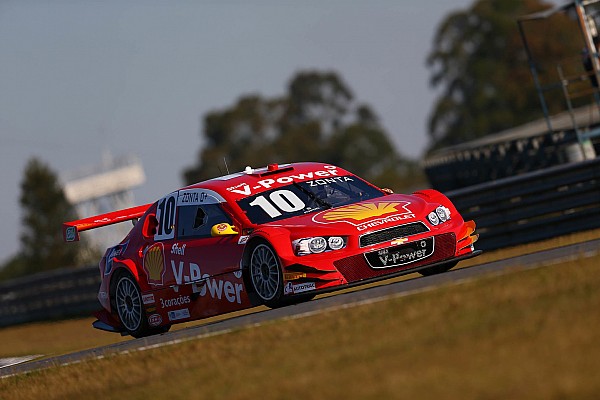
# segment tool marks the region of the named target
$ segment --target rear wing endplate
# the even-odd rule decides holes
[[[152,204],[148,204],[108,213],[77,220],[63,223],[62,227],[63,239],[67,242],[80,241],[79,232],[97,228],[140,218]]]

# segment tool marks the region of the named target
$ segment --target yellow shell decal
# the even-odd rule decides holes
[[[148,278],[148,283],[153,284],[163,284],[163,277],[165,269],[164,262],[163,246],[162,243],[156,243],[147,250],[144,256],[143,263],[145,271],[146,270]]]
[[[402,207],[406,206],[406,202],[398,203],[400,202],[380,202],[378,203],[374,203],[358,204],[341,207],[323,214],[322,218],[327,221],[336,221],[352,219],[356,221],[360,221],[393,213],[400,211],[407,212]],[[401,210],[396,207],[400,206]]]

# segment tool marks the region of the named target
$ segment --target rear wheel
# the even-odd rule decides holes
[[[127,333],[136,338],[167,332],[171,326],[158,327],[154,328],[149,326],[146,314],[143,305],[141,293],[139,286],[132,276],[125,272],[118,275],[113,296],[115,305],[120,322]]]
[[[441,273],[446,272],[451,269],[459,263],[455,261],[454,262],[450,262],[432,267],[423,269],[418,271],[421,275],[425,276],[429,276]]]

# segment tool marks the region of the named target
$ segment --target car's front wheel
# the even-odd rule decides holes
[[[250,281],[253,290],[263,303],[270,307],[277,307],[281,305],[281,299],[283,295],[283,276],[280,262],[278,256],[271,246],[265,243],[258,243],[251,251],[248,266]]]

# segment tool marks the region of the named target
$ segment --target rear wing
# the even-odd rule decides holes
[[[70,242],[79,241],[79,232],[97,228],[135,219],[140,218],[152,204],[148,204],[108,213],[77,220],[63,223],[62,228],[64,242]]]

